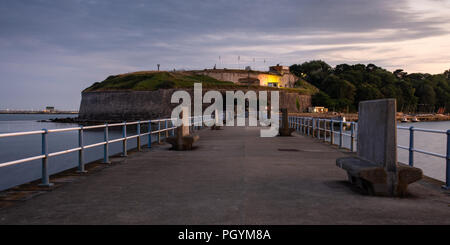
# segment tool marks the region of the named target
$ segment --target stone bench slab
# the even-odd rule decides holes
[[[339,158],[335,161],[337,166],[347,171],[349,181],[354,184],[355,184],[369,193],[375,195],[389,195],[389,192],[387,179],[388,175],[385,169],[375,163],[356,157],[346,157],[344,158]],[[422,177],[422,170],[417,168],[404,165],[398,165],[397,169],[398,181],[396,185],[397,193],[400,197],[406,195],[407,191],[407,186],[412,183],[421,179]]]
[[[189,135],[187,136],[183,136],[181,140],[181,145],[180,145],[176,136],[173,136],[166,139],[166,143],[167,142],[171,144],[173,149],[178,150],[192,150],[193,144],[199,140],[199,135]]]
[[[294,128],[280,128],[279,131],[279,136],[291,136],[292,132],[296,131],[295,130]]]

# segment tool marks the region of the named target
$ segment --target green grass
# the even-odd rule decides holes
[[[231,82],[226,82],[217,80],[208,76],[191,74],[166,72],[139,72],[133,73],[113,76],[109,76],[105,81],[95,83],[91,86],[84,90],[84,92],[95,91],[122,90],[135,90],[140,91],[173,88],[180,88],[193,87],[194,83],[202,82],[204,86],[213,85],[211,86],[232,85],[234,84]]]
[[[148,72],[137,72],[111,76],[101,82],[97,82],[84,90],[83,92],[99,91],[116,91],[120,90],[143,91],[152,91],[160,89],[179,88],[191,88],[195,85],[193,84],[201,82],[204,88],[219,89],[243,89],[248,88],[256,90],[281,90],[303,94],[313,94],[317,92],[317,88],[304,81],[299,88],[276,88],[256,86],[239,85],[232,82],[221,81],[208,76],[195,74],[191,72],[158,72],[150,71]]]

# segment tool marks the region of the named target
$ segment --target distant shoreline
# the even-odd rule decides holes
[[[78,111],[61,111],[53,112],[35,111],[0,111],[0,114],[42,114],[49,115],[56,114],[54,115],[63,114],[78,114]]]
[[[450,121],[450,115],[438,114],[413,114],[411,115],[398,112],[396,116],[396,121],[401,122],[404,118],[409,122],[411,122],[413,118],[415,118],[422,122],[437,121]],[[334,119],[338,120],[339,117],[344,116],[347,122],[348,121],[357,121],[358,119],[358,114],[356,113],[292,113],[292,115],[303,117],[309,117],[325,119]]]

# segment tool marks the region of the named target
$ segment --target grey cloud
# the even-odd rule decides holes
[[[71,98],[70,102],[55,99],[54,103],[77,109],[80,89],[109,75],[141,69],[151,69],[159,62],[167,69],[178,68],[198,69],[211,66],[218,61],[219,54],[229,65],[234,62],[232,56],[242,55],[244,61],[256,57],[261,67],[272,62],[295,62],[320,57],[330,51],[346,51],[361,48],[356,44],[410,40],[449,34],[445,26],[449,21],[448,16],[423,17],[421,13],[408,11],[408,0],[392,1],[385,0],[369,1],[354,0],[292,1],[286,0],[276,1],[262,0],[258,1],[240,0],[174,0],[154,1],[84,0],[62,1],[39,0],[35,1],[13,0],[3,0],[0,4],[0,71],[4,74],[1,86],[8,84],[9,89],[23,93],[24,83],[42,84],[26,94],[30,99],[19,103],[30,106],[40,95],[30,96],[42,86],[42,93],[49,97],[45,86],[50,86],[67,98]],[[3,88],[0,93],[0,107],[13,106],[14,102]],[[288,49],[298,45],[311,46],[301,51]],[[319,48],[315,45],[346,45],[346,47]],[[378,35],[379,30],[392,29],[394,33]],[[287,51],[280,52],[274,51],[279,47],[286,47]],[[266,64],[261,63],[263,59],[269,60]],[[325,32],[329,37],[321,37]],[[19,66],[23,69],[10,69]],[[365,37],[360,33],[369,33]]]

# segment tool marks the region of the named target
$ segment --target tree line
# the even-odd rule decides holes
[[[393,72],[388,71],[373,64],[366,65],[362,64],[351,65],[345,64],[338,65],[333,68],[325,62],[320,60],[315,60],[290,66],[290,72],[300,78],[296,85],[300,87],[305,80],[321,90],[311,98],[313,105],[324,106],[336,111],[346,111],[348,112],[357,111],[359,101],[386,98],[396,98],[397,102],[397,111],[410,112],[436,112],[439,110],[448,112],[450,109],[450,69],[441,74],[413,73],[409,74],[400,69]]]

